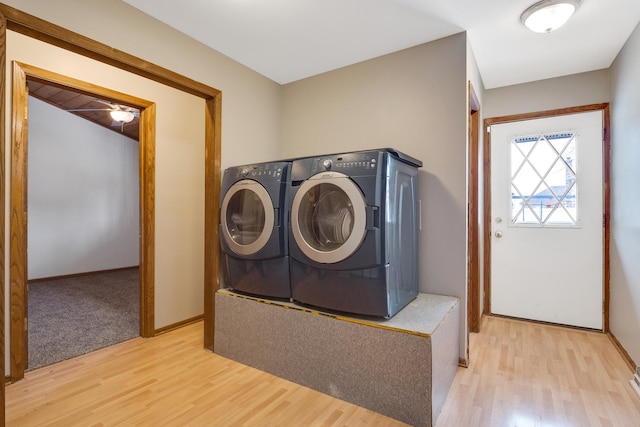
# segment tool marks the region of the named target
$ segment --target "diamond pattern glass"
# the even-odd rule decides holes
[[[574,226],[577,222],[576,139],[575,132],[556,132],[513,138],[511,144],[511,225],[543,226],[552,225]]]

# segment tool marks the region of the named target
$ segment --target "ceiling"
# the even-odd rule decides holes
[[[549,34],[533,34],[520,23],[520,14],[536,0],[182,0],[178,3],[168,0],[122,0],[280,84],[284,84],[465,31],[474,54],[486,89],[608,68],[640,20],[640,0],[584,0],[572,19],[563,27]]]
[[[55,106],[64,110],[83,110],[69,112],[99,125],[128,137],[137,141],[139,140],[139,114],[135,116],[131,122],[123,125],[114,122],[109,113],[111,109],[109,104],[116,105],[107,101],[66,88],[48,85],[36,81],[30,80],[28,82],[29,95]],[[127,107],[121,104],[118,104],[123,107]]]

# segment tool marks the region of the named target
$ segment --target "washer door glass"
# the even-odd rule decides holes
[[[271,235],[274,224],[274,212],[270,196],[264,188],[255,181],[246,179],[235,183],[227,192],[223,200],[221,214],[223,236],[226,242],[233,251],[240,255],[251,255],[263,248]]]
[[[337,172],[325,173],[314,176],[302,184],[295,196],[292,207],[292,231],[296,242],[304,254],[314,261],[322,263],[334,263],[344,260],[356,251],[361,245],[366,233],[366,214],[364,197],[355,183],[345,175]]]

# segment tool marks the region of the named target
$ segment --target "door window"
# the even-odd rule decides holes
[[[576,132],[554,132],[513,138],[510,145],[511,163],[511,225],[545,226],[549,225],[562,226],[576,226],[578,222],[577,210],[576,139]]]

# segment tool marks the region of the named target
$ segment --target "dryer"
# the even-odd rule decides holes
[[[235,290],[253,295],[287,299],[291,297],[289,273],[288,235],[286,217],[286,198],[291,162],[279,161],[231,167],[224,171],[221,189],[220,210],[220,236],[222,267],[225,286]]]
[[[418,169],[423,163],[394,149],[382,149],[312,157],[294,160],[291,175],[291,185],[288,197],[290,213],[290,267],[292,298],[296,302],[330,310],[381,317],[391,317],[418,295],[418,230],[419,226]]]

